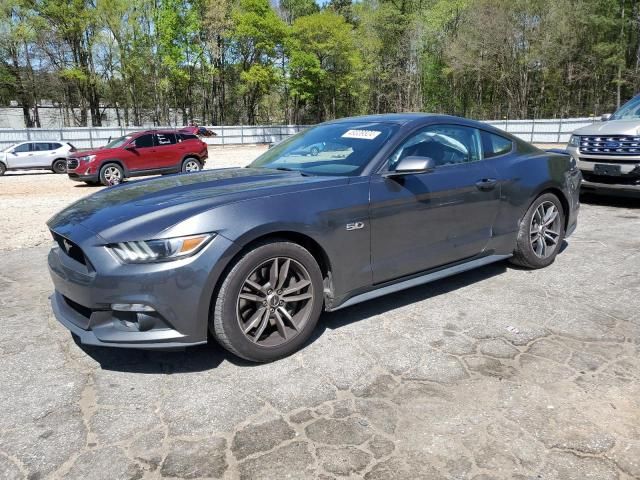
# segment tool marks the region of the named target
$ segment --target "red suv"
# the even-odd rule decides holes
[[[67,172],[70,179],[84,182],[91,185],[112,185],[120,183],[123,179],[129,177],[182,172],[193,172],[201,170],[208,156],[207,144],[201,141],[196,135],[168,130],[151,130],[130,134],[116,139],[99,149],[74,153],[67,158]]]

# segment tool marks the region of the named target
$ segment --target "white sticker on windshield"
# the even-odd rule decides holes
[[[341,138],[346,138],[361,139],[372,140],[376,138],[381,133],[380,131],[366,130],[349,130],[343,134]]]

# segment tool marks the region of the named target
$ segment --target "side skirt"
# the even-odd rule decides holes
[[[513,255],[490,255],[485,257],[480,258],[446,268],[385,286],[357,295],[334,307],[327,309],[327,311],[334,311],[389,294],[431,282],[483,266],[503,260],[511,257]]]

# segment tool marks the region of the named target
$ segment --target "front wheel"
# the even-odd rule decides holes
[[[547,193],[540,196],[534,201],[521,221],[517,240],[516,249],[511,259],[512,263],[528,268],[536,269],[545,267],[553,263],[558,253],[565,234],[565,229],[564,209],[558,197],[551,193]]]
[[[0,176],[2,176],[4,175],[6,171],[6,167],[4,163],[0,162]]]
[[[103,166],[100,171],[100,182],[106,186],[110,186],[119,184],[123,181],[124,177],[124,173],[122,168],[118,164],[112,163],[108,163]]]
[[[53,172],[57,174],[63,174],[67,172],[67,167],[66,160],[64,159],[58,159],[53,162],[52,167]]]
[[[300,349],[313,332],[323,307],[323,283],[321,271],[313,256],[303,247],[287,241],[276,241],[258,246],[241,257],[226,276],[217,294],[210,319],[210,329],[219,343],[226,349],[244,359],[256,362],[269,362],[286,356]]]
[[[184,160],[182,167],[182,172],[185,173],[190,173],[197,172],[201,170],[201,165],[199,161],[197,159],[193,158],[188,158]]]

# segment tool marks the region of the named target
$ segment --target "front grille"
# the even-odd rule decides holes
[[[82,250],[78,245],[53,231],[51,232],[53,237],[63,251],[70,257],[83,265],[87,265],[87,261],[84,254]]]
[[[600,155],[623,156],[640,156],[640,136],[629,136],[616,135],[612,136],[581,136],[580,141],[579,152],[585,154]]]
[[[67,159],[67,169],[73,169],[77,168],[79,163],[77,159]]]

